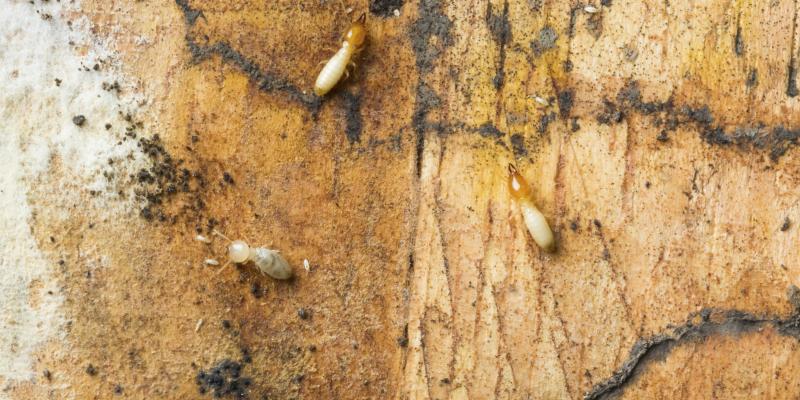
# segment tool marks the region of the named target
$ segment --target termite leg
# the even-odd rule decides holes
[[[232,262],[229,260],[219,268],[214,274],[214,275],[218,275]]]

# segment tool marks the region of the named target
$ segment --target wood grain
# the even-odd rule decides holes
[[[797,396],[798,312],[786,293],[800,282],[796,225],[783,222],[800,220],[798,205],[800,115],[794,80],[798,56],[797,5],[794,1],[602,1],[593,15],[578,2],[547,0],[374,2],[368,21],[369,42],[355,73],[322,101],[310,94],[317,70],[351,20],[371,6],[365,2],[180,0],[173,2],[85,1],[79,14],[90,18],[98,36],[115,40],[122,67],[148,101],[136,114],[143,138],[158,134],[167,154],[207,182],[152,206],[170,218],[145,220],[139,212],[150,203],[133,195],[133,206],[123,209],[94,205],[64,216],[57,211],[81,202],[80,194],[47,196],[60,182],[42,175],[29,200],[36,211],[35,234],[51,261],[68,260],[59,278],[67,297],[64,313],[72,322],[65,343],[52,343],[38,361],[70,386],[16,385],[11,398],[112,398],[117,383],[130,398],[200,398],[196,377],[226,358],[242,363],[242,374],[252,379],[249,398],[537,399],[620,398],[793,398]],[[218,274],[200,263],[208,256],[224,259],[224,240],[205,246],[192,240],[196,228],[208,233],[209,220],[228,235],[276,248],[296,267],[297,278],[288,284],[262,277],[249,267],[229,267]],[[507,163],[514,163],[534,186],[535,199],[555,229],[559,249],[553,256],[539,252],[505,186]],[[106,266],[85,279],[87,266],[100,256]],[[119,184],[132,191],[151,188],[132,178]],[[397,4],[398,18],[379,8],[384,4]],[[99,367],[97,377],[84,373],[87,362]],[[142,46],[133,39],[143,35],[153,39]],[[87,221],[105,221],[95,229],[86,228]],[[309,273],[300,267],[305,258],[313,265]],[[297,317],[300,308],[310,312],[309,320]],[[233,185],[221,181],[225,171],[233,177]]]

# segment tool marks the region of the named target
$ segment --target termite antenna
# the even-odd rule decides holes
[[[230,239],[226,236],[220,232],[215,229],[213,229],[212,232],[213,234],[221,237],[225,239],[230,242],[233,241]]]
[[[518,172],[515,166],[511,163],[509,163],[508,166],[508,170],[510,175],[514,175]]]
[[[362,13],[359,17],[356,22],[361,23],[359,24],[364,24],[366,19],[366,13]]]

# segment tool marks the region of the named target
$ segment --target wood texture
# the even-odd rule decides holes
[[[9,383],[9,398],[114,398],[117,384],[129,398],[203,398],[215,391],[197,375],[227,359],[241,364],[241,375],[251,379],[248,398],[536,399],[621,398],[795,398],[798,394],[800,318],[792,287],[799,284],[798,205],[800,114],[795,79],[798,53],[797,4],[791,0],[601,1],[595,14],[584,12],[585,3],[549,0],[319,2],[179,0],[172,2],[85,1],[64,20],[88,17],[95,35],[114,42],[120,69],[146,100],[116,132],[131,124],[139,139],[160,135],[132,151],[153,179],[141,179],[139,163],[122,158],[108,168],[118,176],[95,202],[75,177],[76,190],[57,193],[67,172],[56,162],[30,185],[31,227],[65,295],[66,340],[52,342],[37,353],[36,369],[52,371],[54,379]],[[205,245],[193,240],[196,229],[207,235],[212,226],[229,236],[278,249],[296,269],[297,278],[288,283],[270,280],[246,265],[219,270],[201,263],[207,256],[224,260],[224,239]],[[368,10],[369,43],[354,74],[321,101],[310,94],[320,61],[332,54],[349,22]],[[556,232],[559,250],[553,256],[539,252],[506,188],[506,167],[513,162],[534,187],[535,198]]]

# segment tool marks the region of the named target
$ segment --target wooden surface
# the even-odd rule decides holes
[[[110,134],[123,138],[127,125],[143,143],[102,170],[115,173],[96,198],[58,161],[28,182],[31,230],[63,295],[64,336],[35,350],[34,379],[5,382],[8,398],[210,398],[215,388],[203,375],[226,359],[241,366],[249,398],[548,399],[619,398],[797,398],[800,329],[791,287],[799,284],[798,205],[800,114],[794,74],[798,63],[797,4],[790,0],[604,1],[595,15],[583,11],[583,3],[553,0],[461,1],[325,1],[86,1],[51,21],[56,24],[88,17],[92,36],[112,42],[119,69],[130,85],[120,96],[142,96],[129,121],[115,122]],[[232,237],[278,249],[295,268],[296,279],[286,284],[259,275],[252,266],[204,267],[204,258],[225,259],[225,240],[206,245],[193,240],[196,228],[206,234],[212,226]],[[349,22],[366,10],[369,42],[353,75],[320,102],[310,93],[320,62],[332,54]],[[512,161],[532,184],[536,199],[557,234],[558,250],[553,256],[539,252],[506,188],[506,166]],[[62,190],[65,175],[74,181],[70,190]]]

